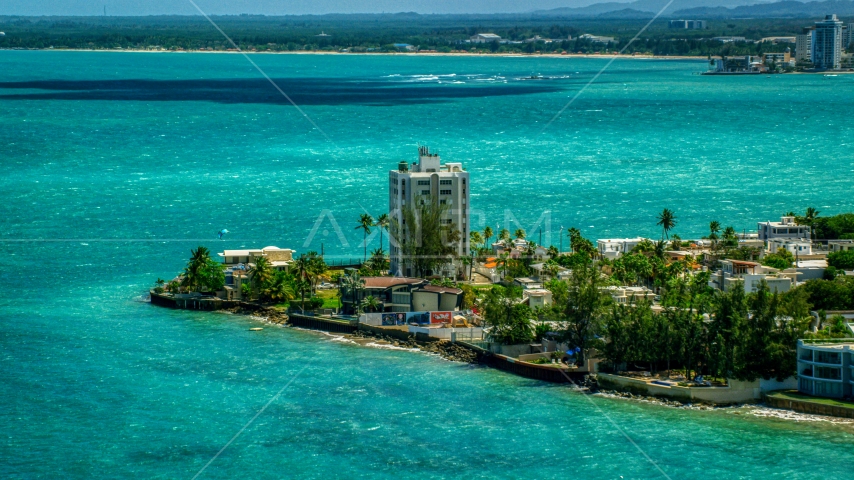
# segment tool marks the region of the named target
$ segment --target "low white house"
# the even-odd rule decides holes
[[[615,37],[603,36],[599,36],[588,34],[583,34],[578,37],[582,39],[587,39],[595,43],[605,43],[603,44],[612,43],[616,43]]]
[[[637,302],[644,300],[653,301],[655,296],[654,292],[646,287],[640,286],[610,286],[601,288],[600,291],[609,294],[615,302],[622,304],[627,304]]]
[[[553,278],[548,268],[545,263],[535,263],[530,267],[534,272],[535,279],[539,280],[541,282],[546,282]],[[571,275],[571,270],[557,265],[556,270],[556,278],[560,280],[567,280]]]
[[[828,241],[828,246],[831,252],[836,252],[843,251],[854,250],[854,240],[848,239],[841,240],[832,240]]]
[[[283,269],[290,265],[293,260],[293,255],[295,251],[291,249],[284,249],[274,246],[268,246],[261,249],[225,250],[217,254],[226,265],[251,264],[255,263],[256,259],[262,257],[266,258],[274,269]]]
[[[493,33],[479,33],[470,37],[470,43],[484,43],[499,42],[501,41],[501,37]]]
[[[794,269],[798,273],[797,280],[800,282],[804,282],[808,280],[824,278],[823,277],[828,265],[826,260],[798,260]]]
[[[610,259],[615,259],[624,254],[628,253],[645,239],[641,237],[634,238],[610,239],[601,239],[597,240],[597,246],[600,256]]]
[[[795,286],[798,273],[794,270],[782,272],[776,269],[754,262],[735,260],[721,260],[721,269],[711,275],[709,286],[722,290],[728,290],[736,285],[741,284],[746,293],[752,293],[758,290],[759,286],[763,280],[767,283],[771,291],[782,293],[788,291]]]
[[[812,255],[812,243],[807,240],[796,240],[782,239],[778,238],[778,239],[769,240],[767,243],[766,254],[776,253],[781,248],[789,252],[794,256]]]
[[[549,290],[541,288],[536,288],[534,289],[527,289],[523,291],[523,303],[527,303],[532,309],[543,308],[552,305],[552,294]]]

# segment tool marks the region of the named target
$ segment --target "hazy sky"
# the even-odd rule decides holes
[[[632,1],[628,0],[193,0],[208,14],[238,14],[243,13],[272,15],[293,14],[351,13],[405,12],[410,11],[421,13],[498,13],[521,12],[562,7],[578,7],[606,1]],[[108,15],[197,14],[188,0],[0,0],[0,15],[102,15],[105,7]]]

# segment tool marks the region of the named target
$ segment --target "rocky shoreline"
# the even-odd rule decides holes
[[[431,342],[417,342],[414,335],[410,335],[407,340],[400,340],[386,335],[358,330],[351,334],[343,334],[342,336],[353,340],[363,346],[370,342],[400,348],[418,350],[428,353],[435,354],[450,361],[473,364],[478,362],[478,357],[476,353],[466,348],[446,340]],[[239,315],[251,316],[262,319],[264,322],[279,326],[290,326],[288,323],[289,317],[287,313],[274,307],[266,307],[260,306],[253,308],[241,306],[220,310],[220,311]]]
[[[478,362],[477,354],[466,348],[446,340],[420,343],[416,341],[414,335],[410,335],[407,340],[399,340],[386,335],[376,334],[370,332],[358,330],[352,334],[345,336],[353,339],[372,340],[379,344],[384,344],[400,348],[417,349],[427,353],[436,354],[447,360],[457,362],[474,364]]]
[[[288,323],[289,318],[288,314],[281,310],[274,307],[265,307],[259,306],[256,308],[252,308],[241,306],[219,310],[221,312],[229,313],[248,316],[261,317],[266,323],[270,323],[276,325],[289,326]]]
[[[600,388],[595,374],[585,375],[584,379],[576,384],[581,393],[615,399],[620,399],[674,408],[694,410],[715,410],[726,409],[733,410],[735,414],[751,413],[757,416],[764,416],[796,421],[827,421],[833,423],[851,423],[834,417],[827,417],[818,415],[800,414],[790,410],[771,407],[762,403],[752,404],[716,405],[704,402],[686,403],[670,399]],[[473,351],[446,340],[431,342],[418,342],[412,334],[404,341],[382,334],[376,334],[372,332],[358,330],[351,334],[343,334],[340,338],[345,338],[363,346],[385,346],[434,354],[450,361],[471,364],[479,363],[478,355]],[[240,306],[220,311],[223,312],[254,317],[264,322],[281,327],[291,327],[287,313],[274,307],[258,306],[254,308]],[[742,412],[743,407],[751,407],[749,411]]]

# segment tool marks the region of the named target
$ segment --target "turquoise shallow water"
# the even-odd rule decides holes
[[[386,171],[402,160],[412,161],[416,143],[429,144],[447,160],[463,162],[472,173],[473,202],[484,223],[506,225],[510,217],[532,231],[540,216],[549,220],[554,244],[559,226],[579,226],[590,238],[656,233],[654,214],[665,206],[677,211],[681,236],[703,233],[710,218],[743,229],[788,210],[814,206],[829,214],[854,209],[851,148],[854,77],[786,76],[747,78],[698,77],[705,62],[619,60],[541,135],[542,127],[606,61],[593,59],[446,58],[284,55],[255,57],[330,138],[318,133],[237,55],[0,52],[0,192],[0,244],[5,252],[0,299],[0,399],[0,477],[118,477],[191,478],[284,384],[294,381],[204,473],[205,477],[304,477],[661,478],[660,474],[587,399],[565,389],[413,353],[356,347],[316,333],[277,329],[249,332],[252,320],[227,315],[164,311],[139,300],[151,280],[177,272],[191,248],[203,243],[213,249],[271,245],[356,257],[361,250],[354,222],[363,208],[377,215],[384,206]],[[849,426],[761,418],[724,411],[683,411],[596,397],[592,401],[629,434],[671,478],[851,478],[853,436]],[[221,227],[233,232],[225,242],[212,240]],[[533,74],[554,78],[523,80]]]

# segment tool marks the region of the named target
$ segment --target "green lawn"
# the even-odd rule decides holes
[[[327,309],[336,309],[340,307],[338,296],[338,289],[330,289],[328,290],[317,290],[316,296],[323,299],[324,303],[322,308]]]
[[[847,401],[836,399],[817,397],[802,394],[795,391],[778,391],[767,394],[768,396],[777,398],[800,401],[805,401],[825,405],[850,408],[854,409],[854,402]]]

